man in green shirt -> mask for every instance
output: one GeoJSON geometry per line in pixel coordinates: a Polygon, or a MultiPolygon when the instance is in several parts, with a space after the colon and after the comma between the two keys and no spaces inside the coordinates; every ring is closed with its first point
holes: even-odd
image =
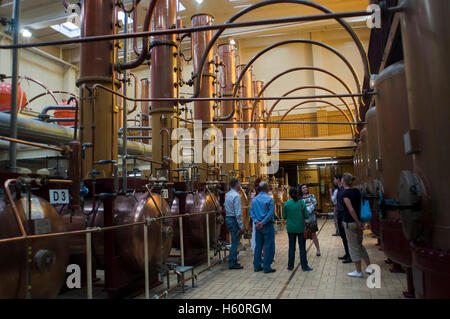
{"type": "Polygon", "coordinates": [[[303,201],[298,199],[298,193],[297,189],[293,187],[289,192],[291,199],[285,202],[283,209],[283,217],[286,221],[286,229],[288,234],[289,240],[288,270],[293,270],[294,266],[296,245],[297,237],[299,245],[301,266],[303,271],[310,271],[313,269],[308,266],[306,251],[306,239],[304,238],[305,224],[304,220],[310,218],[306,206],[306,205],[303,201]]]}

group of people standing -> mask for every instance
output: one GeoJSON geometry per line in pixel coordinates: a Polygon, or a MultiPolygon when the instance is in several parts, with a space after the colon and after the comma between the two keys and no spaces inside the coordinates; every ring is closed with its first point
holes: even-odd
{"type": "MultiPolygon", "coordinates": [[[[335,207],[336,233],[341,236],[345,252],[344,256],[338,258],[345,263],[355,262],[356,270],[347,274],[352,277],[363,277],[361,265],[362,258],[369,267],[370,259],[362,243],[364,226],[360,221],[361,199],[361,194],[358,189],[351,186],[355,178],[350,174],[346,173],[342,175],[335,175],[333,182],[334,189],[331,193],[332,200],[335,207]]],[[[294,269],[296,247],[298,242],[299,247],[301,267],[304,272],[313,270],[308,264],[306,250],[306,239],[311,238],[316,248],[316,256],[321,256],[320,247],[317,235],[318,230],[316,210],[317,201],[314,195],[310,193],[307,185],[303,184],[299,187],[300,191],[293,187],[289,190],[290,199],[283,204],[283,218],[286,222],[286,227],[289,241],[288,270],[294,269]]],[[[269,194],[269,185],[265,182],[260,182],[258,188],[258,195],[253,198],[250,208],[250,216],[253,220],[255,244],[253,266],[255,272],[262,271],[267,274],[277,271],[270,266],[273,262],[275,253],[275,229],[274,224],[275,218],[274,200],[269,194]],[[264,259],[262,257],[264,248],[264,259]]],[[[237,253],[241,235],[244,231],[240,196],[241,186],[238,179],[233,178],[230,182],[230,190],[225,197],[226,224],[230,232],[232,242],[228,260],[230,269],[240,269],[244,267],[237,262],[237,253]]],[[[372,273],[367,267],[365,273],[372,273]]]]}

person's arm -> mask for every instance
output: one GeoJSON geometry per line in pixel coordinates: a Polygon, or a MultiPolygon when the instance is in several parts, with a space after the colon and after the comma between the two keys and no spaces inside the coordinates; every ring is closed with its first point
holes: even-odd
{"type": "Polygon", "coordinates": [[[271,197],[270,199],[269,204],[269,210],[267,214],[266,214],[261,222],[264,226],[269,220],[273,219],[274,213],[274,201],[271,197]]]}
{"type": "Polygon", "coordinates": [[[286,207],[286,203],[284,203],[283,207],[283,211],[282,216],[284,220],[287,220],[287,214],[286,207]]]}
{"type": "Polygon", "coordinates": [[[309,218],[309,214],[308,210],[304,201],[302,199],[302,201],[301,205],[304,218],[307,219],[309,218]]]}
{"type": "Polygon", "coordinates": [[[313,209],[311,210],[314,211],[316,209],[317,205],[317,201],[314,194],[311,194],[311,201],[313,209]]]}
{"type": "Polygon", "coordinates": [[[257,222],[257,217],[255,213],[254,204],[255,200],[253,200],[250,207],[250,217],[251,217],[253,222],[257,222]]]}
{"type": "Polygon", "coordinates": [[[331,200],[334,205],[336,205],[337,201],[337,189],[333,191],[331,196],[331,200]]]}
{"type": "Polygon", "coordinates": [[[235,197],[233,200],[233,205],[236,218],[239,226],[241,230],[245,228],[244,227],[242,219],[242,214],[241,201],[239,196],[235,196],[235,197]]]}
{"type": "Polygon", "coordinates": [[[347,207],[350,214],[353,218],[360,228],[362,228],[362,225],[355,211],[349,198],[345,197],[343,199],[345,204],[347,207]]]}

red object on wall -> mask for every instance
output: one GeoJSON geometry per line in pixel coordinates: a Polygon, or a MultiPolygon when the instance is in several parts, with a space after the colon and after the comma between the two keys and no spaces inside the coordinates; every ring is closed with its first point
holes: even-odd
{"type": "MultiPolygon", "coordinates": [[[[55,118],[75,118],[75,110],[55,110],[54,115],[55,118]]],[[[75,124],[75,122],[57,122],[58,125],[67,126],[74,126],[75,124]]],[[[75,105],[73,102],[69,104],[68,105],[66,100],[63,100],[63,103],[60,105],[64,106],[75,105]]]]}
{"type": "MultiPolygon", "coordinates": [[[[0,112],[3,112],[10,111],[11,103],[11,83],[7,82],[0,82],[0,112]]],[[[27,98],[25,93],[18,84],[17,101],[18,108],[21,112],[23,109],[27,102],[27,98]]]]}

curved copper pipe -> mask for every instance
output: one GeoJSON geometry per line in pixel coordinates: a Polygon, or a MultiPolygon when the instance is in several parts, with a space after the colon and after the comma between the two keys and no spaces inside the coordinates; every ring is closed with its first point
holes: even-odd
{"type": "MultiPolygon", "coordinates": [[[[120,64],[122,63],[115,63],[115,69],[120,72],[128,69],[132,69],[137,67],[141,65],[146,59],[148,55],[149,51],[148,40],[148,36],[144,36],[142,40],[142,50],[136,59],[126,63],[120,64]]],[[[153,14],[156,4],[157,0],[151,0],[148,7],[145,18],[143,26],[143,31],[146,32],[149,30],[153,14]]]]}
{"type": "Polygon", "coordinates": [[[135,96],[134,106],[132,110],[127,110],[127,114],[131,114],[132,113],[137,109],[138,105],[138,103],[136,99],[138,98],[138,86],[137,84],[138,80],[136,74],[132,72],[130,72],[130,74],[134,79],[134,98],[135,96]]]}
{"type": "MultiPolygon", "coordinates": [[[[325,13],[332,13],[334,12],[321,5],[305,0],[268,0],[252,5],[247,8],[242,10],[226,21],[226,24],[232,22],[251,11],[268,5],[284,3],[290,3],[312,7],[325,13]]],[[[355,43],[361,56],[364,67],[365,77],[366,82],[370,80],[370,67],[367,55],[363,46],[357,35],[347,22],[341,18],[334,18],[350,35],[355,43]]],[[[206,48],[203,55],[199,66],[200,68],[197,77],[197,89],[194,94],[194,97],[198,97],[201,84],[204,66],[210,50],[213,48],[214,44],[225,30],[225,28],[221,28],[216,33],[206,48]]],[[[233,116],[232,114],[230,117],[222,120],[227,120],[233,116]]],[[[361,98],[360,103],[363,103],[361,98]]]]}
{"type": "MultiPolygon", "coordinates": [[[[304,101],[292,107],[281,117],[280,121],[283,121],[286,116],[292,111],[296,108],[305,104],[310,103],[318,103],[322,102],[331,106],[335,108],[340,112],[342,113],[349,123],[351,123],[351,121],[346,113],[336,105],[330,102],[321,100],[306,100],[308,101],[304,101]]],[[[352,129],[352,135],[354,138],[354,132],[352,129]]]]}
{"type": "MultiPolygon", "coordinates": [[[[334,92],[324,87],[318,86],[303,86],[291,90],[282,95],[283,97],[287,96],[292,93],[295,92],[306,89],[319,89],[327,92],[333,94],[337,94],[334,92]]],[[[346,107],[349,112],[352,116],[352,122],[353,120],[353,113],[350,107],[347,102],[343,98],[339,97],[337,97],[346,107]]],[[[278,104],[281,100],[277,100],[272,106],[267,113],[267,118],[268,120],[273,111],[278,104]]]]}
{"type": "MultiPolygon", "coordinates": [[[[308,70],[316,71],[324,73],[329,75],[339,81],[347,90],[348,94],[353,94],[353,93],[347,83],[341,79],[341,78],[334,74],[324,69],[317,67],[297,67],[295,68],[289,69],[280,73],[267,82],[263,87],[256,97],[260,97],[268,87],[269,86],[277,79],[289,73],[297,71],[308,70]]],[[[253,121],[254,117],[253,117],[257,102],[259,101],[255,101],[252,107],[251,120],[253,121]]],[[[357,104],[355,99],[352,95],[351,99],[352,98],[355,109],[357,108],[357,104]]],[[[353,111],[352,114],[353,116],[353,111]]]]}
{"type": "MultiPolygon", "coordinates": [[[[55,94],[67,94],[75,98],[78,102],[79,96],[73,93],[71,93],[67,91],[62,91],[59,90],[55,91],[51,91],[55,94]]],[[[35,100],[39,98],[47,95],[47,91],[46,93],[42,93],[33,97],[32,99],[28,100],[24,106],[25,107],[35,100]]]]}
{"type": "Polygon", "coordinates": [[[17,222],[22,235],[22,237],[26,237],[27,235],[18,210],[12,197],[12,195],[10,191],[9,186],[11,182],[17,182],[17,179],[9,179],[4,182],[4,188],[11,205],[12,208],[17,222]]]}
{"type": "MultiPolygon", "coordinates": [[[[283,45],[300,43],[303,44],[307,44],[316,45],[324,48],[330,51],[339,57],[347,66],[351,72],[354,78],[357,88],[360,93],[361,89],[358,76],[352,65],[342,54],[332,47],[324,43],[317,41],[313,40],[299,39],[292,39],[290,40],[281,41],[269,46],[262,50],[257,53],[246,65],[242,72],[239,76],[237,80],[235,88],[234,87],[233,97],[235,97],[239,88],[239,84],[242,80],[246,71],[250,68],[255,61],[264,54],[273,49],[283,45]]],[[[236,104],[234,101],[232,111],[228,115],[224,117],[220,117],[219,120],[228,120],[234,115],[236,108],[236,104]]],[[[356,107],[357,117],[359,119],[359,111],[356,107]]],[[[360,98],[360,105],[363,105],[362,98],[360,98]]]]}
{"type": "MultiPolygon", "coordinates": [[[[55,95],[54,95],[52,90],[49,89],[46,85],[39,81],[34,79],[27,76],[21,76],[17,77],[20,79],[21,78],[25,79],[25,80],[33,82],[37,84],[46,90],[46,94],[47,93],[54,99],[55,103],[59,103],[58,102],[55,95]]],[[[5,79],[12,78],[12,76],[6,76],[2,78],[5,79]]]]}

